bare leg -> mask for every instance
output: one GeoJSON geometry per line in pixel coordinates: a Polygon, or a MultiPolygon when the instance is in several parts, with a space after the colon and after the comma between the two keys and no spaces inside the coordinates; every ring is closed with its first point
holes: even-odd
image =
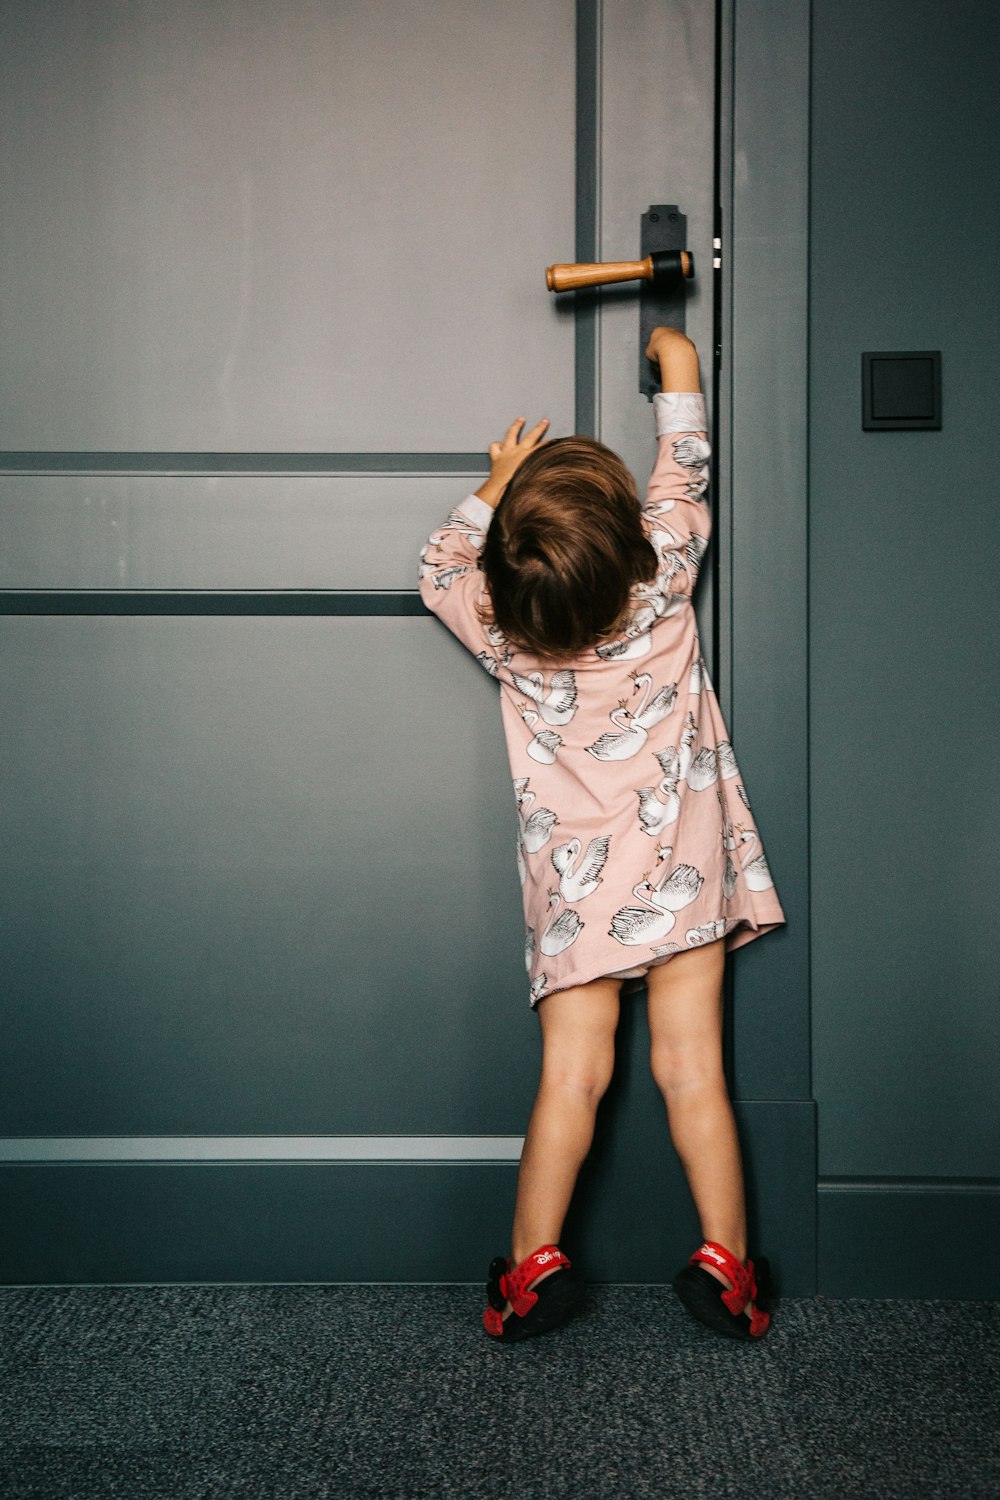
{"type": "Polygon", "coordinates": [[[619,1015],[620,980],[597,979],[588,984],[552,993],[538,1003],[543,1049],[540,1083],[526,1133],[518,1176],[512,1240],[512,1257],[516,1264],[544,1244],[558,1243],[578,1175],[592,1142],[597,1107],[610,1081],[614,1066],[614,1041],[619,1015]]]}
{"type": "MultiPolygon", "coordinates": [[[[738,1136],[723,1069],[722,1051],[724,940],[718,940],[699,948],[690,949],[649,971],[648,984],[652,1071],[666,1103],[672,1142],[681,1160],[698,1214],[703,1238],[721,1243],[743,1262],[747,1252],[743,1174],[738,1136]]],[[[704,1267],[728,1288],[730,1279],[712,1267],[704,1267]]]]}

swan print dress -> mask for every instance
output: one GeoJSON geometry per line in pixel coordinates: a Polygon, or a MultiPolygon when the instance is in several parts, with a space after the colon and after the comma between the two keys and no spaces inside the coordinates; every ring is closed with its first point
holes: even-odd
{"type": "Polygon", "coordinates": [[[511,646],[476,613],[487,592],[477,558],[494,511],[479,496],[467,496],[430,538],[421,555],[420,592],[425,603],[472,652],[498,684],[516,808],[516,854],[524,901],[525,953],[532,1006],[549,993],[610,975],[634,979],[683,950],[722,938],[731,951],[786,922],[722,714],[701,653],[692,593],[712,528],[706,499],[710,456],[703,394],[670,392],[654,396],[658,453],[643,504],[643,525],[661,561],[654,582],[635,585],[623,634],[554,668],[511,646]]]}

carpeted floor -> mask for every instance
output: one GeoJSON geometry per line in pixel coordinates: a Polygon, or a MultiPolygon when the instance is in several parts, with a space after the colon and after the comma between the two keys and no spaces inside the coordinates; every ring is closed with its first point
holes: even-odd
{"type": "Polygon", "coordinates": [[[473,1287],[131,1286],[0,1288],[0,1492],[5,1500],[343,1500],[459,1497],[463,1500],[694,1500],[698,1497],[953,1500],[1000,1496],[1000,1302],[785,1300],[762,1344],[744,1345],[719,1339],[691,1322],[667,1287],[595,1287],[584,1312],[564,1329],[517,1346],[496,1346],[478,1329],[483,1295],[473,1287]]]}

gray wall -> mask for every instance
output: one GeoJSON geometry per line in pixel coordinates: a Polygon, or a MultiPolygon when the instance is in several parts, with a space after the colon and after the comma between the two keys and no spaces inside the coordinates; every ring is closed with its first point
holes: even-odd
{"type": "Polygon", "coordinates": [[[997,897],[992,834],[997,825],[997,489],[996,352],[1000,331],[993,264],[1000,223],[996,178],[997,9],[963,0],[945,7],[926,0],[815,0],[812,16],[809,380],[811,895],[813,1066],[819,1130],[821,1291],[991,1295],[978,1273],[961,1275],[956,1247],[965,1233],[996,1233],[1000,1152],[996,1067],[1000,1044],[996,953],[997,897]],[[941,350],[943,423],[941,431],[863,432],[861,426],[861,352],[882,349],[941,350]],[[879,1239],[903,1261],[879,1264],[879,1239]]]}

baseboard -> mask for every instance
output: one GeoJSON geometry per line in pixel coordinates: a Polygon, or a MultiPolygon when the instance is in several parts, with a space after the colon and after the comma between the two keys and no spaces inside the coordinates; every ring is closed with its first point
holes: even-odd
{"type": "MultiPolygon", "coordinates": [[[[470,1282],[482,1280],[490,1257],[507,1249],[518,1165],[512,1160],[331,1161],[327,1160],[142,1159],[135,1140],[125,1138],[119,1160],[10,1160],[1,1164],[0,1283],[10,1285],[215,1283],[470,1282]]],[[[562,1241],[592,1282],[667,1282],[698,1241],[698,1225],[679,1163],[670,1144],[661,1102],[638,1095],[632,1117],[619,1116],[600,1131],[562,1241]]],[[[814,1137],[812,1104],[795,1101],[737,1102],[747,1177],[752,1253],[767,1252],[785,1294],[804,1295],[814,1289],[814,1137]]]]}
{"type": "Polygon", "coordinates": [[[326,1162],[41,1162],[0,1167],[0,1192],[6,1207],[0,1234],[0,1283],[11,1284],[466,1282],[485,1273],[490,1256],[507,1243],[517,1162],[328,1163],[326,1162]]]}
{"type": "Polygon", "coordinates": [[[827,1296],[846,1297],[996,1300],[997,1288],[989,1273],[990,1249],[1000,1238],[1000,1181],[979,1179],[849,1178],[825,1177],[818,1182],[818,1291],[827,1296]]]}

